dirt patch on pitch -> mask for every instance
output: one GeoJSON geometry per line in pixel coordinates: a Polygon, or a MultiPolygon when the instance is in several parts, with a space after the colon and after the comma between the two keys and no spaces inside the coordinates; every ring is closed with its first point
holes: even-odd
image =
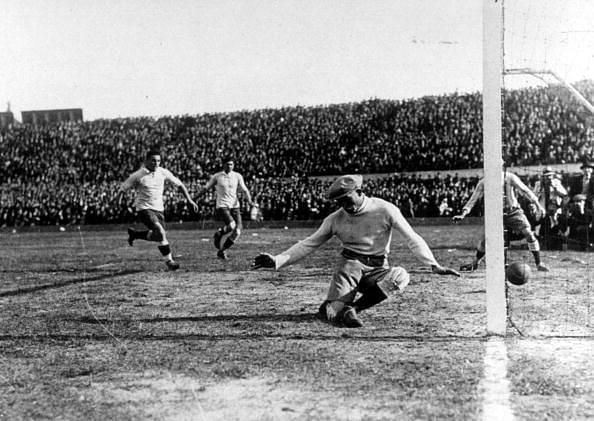
{"type": "MultiPolygon", "coordinates": [[[[312,415],[311,403],[324,397],[288,387],[279,379],[270,377],[258,377],[242,379],[229,379],[223,382],[205,384],[194,378],[170,373],[147,373],[143,376],[133,379],[125,378],[115,381],[94,384],[92,393],[114,402],[118,405],[124,405],[130,409],[137,408],[138,416],[147,416],[151,418],[166,420],[250,421],[303,419],[312,415]]],[[[333,408],[332,414],[339,419],[360,420],[365,415],[358,409],[345,406],[333,408]]],[[[327,396],[325,407],[331,400],[331,396],[327,396]]]]}

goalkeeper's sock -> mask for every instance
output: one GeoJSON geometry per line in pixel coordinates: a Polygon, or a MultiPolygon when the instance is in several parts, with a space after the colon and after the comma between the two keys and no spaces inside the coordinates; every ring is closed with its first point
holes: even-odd
{"type": "Polygon", "coordinates": [[[376,285],[369,289],[358,299],[352,305],[355,309],[357,313],[367,309],[383,301],[389,296],[376,285]]]}

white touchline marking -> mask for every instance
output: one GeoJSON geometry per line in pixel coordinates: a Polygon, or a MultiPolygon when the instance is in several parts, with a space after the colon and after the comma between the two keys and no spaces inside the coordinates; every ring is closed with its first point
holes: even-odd
{"type": "Polygon", "coordinates": [[[510,394],[509,381],[507,377],[507,369],[508,361],[506,344],[503,337],[490,337],[485,344],[484,368],[483,377],[480,386],[483,402],[482,421],[513,421],[514,417],[510,402],[510,394]]]}

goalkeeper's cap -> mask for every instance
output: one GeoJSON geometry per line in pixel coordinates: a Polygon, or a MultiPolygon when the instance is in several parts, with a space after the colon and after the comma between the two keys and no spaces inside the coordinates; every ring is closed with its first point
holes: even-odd
{"type": "Polygon", "coordinates": [[[362,185],[362,175],[345,175],[339,177],[332,183],[327,192],[327,197],[331,200],[335,200],[345,196],[349,193],[353,191],[361,189],[362,185]]]}

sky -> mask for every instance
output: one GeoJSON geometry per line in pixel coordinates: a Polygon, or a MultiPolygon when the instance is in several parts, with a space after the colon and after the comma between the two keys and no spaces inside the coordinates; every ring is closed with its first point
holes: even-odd
{"type": "MultiPolygon", "coordinates": [[[[65,108],[82,108],[85,119],[194,114],[301,105],[308,106],[359,101],[372,98],[403,99],[457,92],[474,92],[480,90],[482,79],[482,0],[20,0],[3,2],[0,17],[0,39],[4,40],[0,63],[0,110],[6,110],[8,101],[17,120],[22,110],[65,108]]],[[[546,26],[564,22],[587,35],[594,22],[594,0],[565,0],[580,3],[580,13],[560,19],[558,13],[539,21],[546,26]]],[[[543,27],[526,25],[526,17],[543,14],[536,5],[548,0],[517,0],[529,10],[516,13],[518,39],[522,41],[530,33],[544,33],[543,27]]],[[[585,64],[565,61],[565,71],[579,67],[592,71],[591,54],[586,54],[590,61],[585,64]]],[[[519,52],[535,51],[524,45],[519,52]]],[[[544,51],[555,52],[552,46],[544,51]]]]}

